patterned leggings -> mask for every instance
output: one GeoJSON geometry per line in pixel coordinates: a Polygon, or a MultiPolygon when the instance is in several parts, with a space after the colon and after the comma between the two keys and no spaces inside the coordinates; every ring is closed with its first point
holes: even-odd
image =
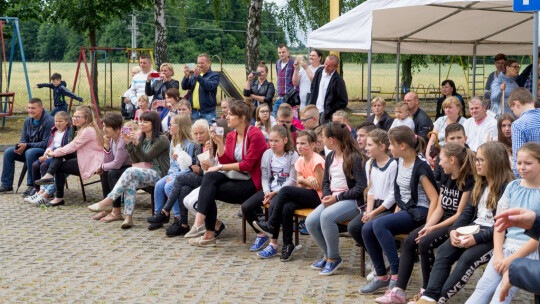
{"type": "Polygon", "coordinates": [[[124,172],[112,190],[107,196],[113,200],[115,200],[124,194],[124,214],[132,216],[135,206],[136,192],[138,188],[141,188],[155,185],[160,178],[159,174],[155,170],[149,169],[131,167],[124,172]]]}

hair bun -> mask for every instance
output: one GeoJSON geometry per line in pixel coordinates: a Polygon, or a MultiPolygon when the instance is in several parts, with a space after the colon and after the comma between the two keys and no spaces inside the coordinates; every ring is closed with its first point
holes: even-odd
{"type": "Polygon", "coordinates": [[[261,66],[262,65],[266,65],[266,63],[263,59],[262,61],[260,61],[261,66]]]}

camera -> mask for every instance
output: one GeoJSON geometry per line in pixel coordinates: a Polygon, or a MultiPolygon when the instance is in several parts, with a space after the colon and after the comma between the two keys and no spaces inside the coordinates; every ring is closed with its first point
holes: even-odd
{"type": "Polygon", "coordinates": [[[261,76],[261,72],[253,72],[253,74],[252,72],[253,76],[261,76]]]}

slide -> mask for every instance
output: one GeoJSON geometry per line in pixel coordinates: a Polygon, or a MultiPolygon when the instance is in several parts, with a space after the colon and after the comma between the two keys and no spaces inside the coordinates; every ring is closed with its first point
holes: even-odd
{"type": "Polygon", "coordinates": [[[223,70],[224,71],[220,71],[216,72],[218,73],[220,77],[219,84],[220,87],[227,96],[237,100],[243,100],[244,98],[243,93],[234,83],[227,73],[223,70]]]}

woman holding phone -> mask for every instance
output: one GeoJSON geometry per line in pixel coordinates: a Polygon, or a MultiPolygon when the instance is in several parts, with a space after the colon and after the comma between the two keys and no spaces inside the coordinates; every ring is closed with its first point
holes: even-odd
{"type": "MultiPolygon", "coordinates": [[[[153,101],[165,99],[165,91],[171,88],[179,89],[179,81],[172,79],[172,76],[174,76],[174,69],[171,63],[163,63],[160,67],[160,73],[149,73],[146,81],[145,92],[146,96],[153,96],[153,101]],[[152,79],[156,79],[153,82],[152,79]]],[[[152,109],[155,110],[154,106],[152,101],[152,109]]]]}
{"type": "Polygon", "coordinates": [[[275,88],[272,82],[267,81],[268,69],[266,65],[265,61],[261,61],[257,68],[256,72],[252,72],[248,77],[244,90],[244,96],[251,98],[253,102],[254,108],[256,108],[263,103],[267,103],[272,110],[272,101],[275,94],[275,88]],[[258,79],[254,79],[257,75],[258,79]]]}

